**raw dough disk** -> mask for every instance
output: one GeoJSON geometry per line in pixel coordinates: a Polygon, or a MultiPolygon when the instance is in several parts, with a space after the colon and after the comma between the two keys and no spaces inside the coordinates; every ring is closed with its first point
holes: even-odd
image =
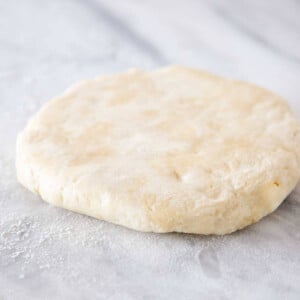
{"type": "Polygon", "coordinates": [[[16,159],[18,179],[25,187],[38,194],[47,202],[67,209],[142,231],[167,232],[174,231],[207,234],[223,234],[232,232],[257,221],[274,210],[294,188],[300,176],[300,145],[299,124],[284,101],[273,93],[248,83],[230,80],[205,72],[178,66],[173,66],[150,72],[132,70],[127,73],[103,77],[81,82],[47,104],[33,118],[18,138],[16,159]]]}

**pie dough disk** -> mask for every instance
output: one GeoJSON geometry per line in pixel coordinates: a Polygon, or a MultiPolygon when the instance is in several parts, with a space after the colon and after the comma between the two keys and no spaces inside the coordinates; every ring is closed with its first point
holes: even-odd
{"type": "Polygon", "coordinates": [[[252,84],[226,79],[206,72],[179,66],[172,66],[149,72],[131,69],[128,73],[101,77],[79,83],[69,89],[62,95],[53,99],[40,110],[18,136],[16,162],[18,179],[28,189],[40,195],[42,199],[57,206],[141,231],[166,232],[181,232],[207,234],[226,234],[242,228],[257,221],[277,208],[295,186],[300,176],[300,142],[299,125],[285,101],[278,96],[252,84]]]}

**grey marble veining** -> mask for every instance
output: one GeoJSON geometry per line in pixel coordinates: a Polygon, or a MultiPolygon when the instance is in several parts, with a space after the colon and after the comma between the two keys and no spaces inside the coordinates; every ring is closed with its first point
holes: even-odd
{"type": "Polygon", "coordinates": [[[16,135],[22,129],[29,117],[50,98],[61,92],[74,82],[103,74],[123,71],[133,67],[149,69],[171,63],[195,66],[235,78],[248,80],[275,91],[286,97],[296,114],[300,117],[300,2],[295,0],[250,1],[242,0],[179,1],[97,0],[55,0],[51,1],[25,0],[0,0],[0,136],[2,142],[0,149],[0,299],[215,299],[300,299],[300,184],[278,210],[255,225],[228,236],[203,236],[179,234],[160,234],[141,233],[49,206],[20,186],[15,179],[14,156],[16,135]]]}

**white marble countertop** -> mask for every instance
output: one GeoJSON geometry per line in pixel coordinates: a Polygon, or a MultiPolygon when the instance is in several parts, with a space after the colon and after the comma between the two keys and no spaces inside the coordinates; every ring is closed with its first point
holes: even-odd
{"type": "Polygon", "coordinates": [[[239,0],[225,1],[217,0],[155,1],[121,0],[116,1],[80,0],[8,0],[0,0],[0,244],[0,299],[192,299],[300,299],[300,184],[276,212],[249,228],[227,236],[203,236],[179,234],[161,234],[140,233],[47,205],[18,184],[15,177],[14,156],[16,136],[28,119],[41,105],[76,81],[108,73],[123,71],[132,67],[148,69],[172,63],[195,66],[235,78],[252,81],[276,92],[287,98],[296,113],[300,117],[300,2],[295,0],[239,0]]]}

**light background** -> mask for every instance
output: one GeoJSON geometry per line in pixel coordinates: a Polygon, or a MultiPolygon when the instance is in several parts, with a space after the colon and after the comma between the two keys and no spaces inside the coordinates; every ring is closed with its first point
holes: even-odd
{"type": "Polygon", "coordinates": [[[0,299],[209,299],[300,299],[300,185],[277,211],[257,224],[234,234],[222,237],[208,237],[178,234],[161,235],[140,233],[49,206],[20,186],[15,179],[14,157],[16,135],[24,126],[29,117],[44,103],[76,81],[108,73],[124,71],[132,67],[149,69],[173,63],[199,67],[234,78],[251,81],[279,93],[287,99],[296,114],[300,115],[300,0],[225,1],[217,0],[207,1],[187,0],[183,1],[93,0],[21,0],[0,0],[0,250],[0,299]]]}

